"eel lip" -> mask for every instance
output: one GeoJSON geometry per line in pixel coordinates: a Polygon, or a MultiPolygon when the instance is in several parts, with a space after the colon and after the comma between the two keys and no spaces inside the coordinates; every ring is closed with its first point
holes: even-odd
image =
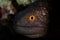
{"type": "Polygon", "coordinates": [[[24,35],[30,38],[36,38],[43,37],[45,35],[36,34],[34,35],[24,35]]]}
{"type": "Polygon", "coordinates": [[[46,25],[38,25],[40,26],[36,25],[32,26],[34,25],[30,26],[31,25],[27,26],[18,25],[18,26],[26,28],[34,28],[35,27],[46,28],[46,25]]]}

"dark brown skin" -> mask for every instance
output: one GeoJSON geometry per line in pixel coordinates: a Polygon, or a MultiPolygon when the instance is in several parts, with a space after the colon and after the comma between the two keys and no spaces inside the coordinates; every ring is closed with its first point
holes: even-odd
{"type": "MultiPolygon", "coordinates": [[[[16,25],[18,25],[18,26],[16,26],[16,29],[15,30],[17,33],[20,33],[26,36],[31,37],[31,38],[35,38],[35,37],[41,37],[46,34],[47,31],[47,24],[48,24],[48,11],[47,11],[47,8],[46,9],[47,5],[44,2],[42,2],[41,3],[39,2],[39,3],[34,3],[34,5],[31,5],[29,6],[30,7],[30,9],[32,8],[32,10],[30,10],[30,12],[27,13],[27,12],[23,14],[24,16],[21,17],[21,18],[19,18],[19,20],[17,21],[16,25]],[[31,15],[34,15],[36,18],[34,21],[32,21],[29,18],[31,15]],[[35,35],[35,36],[32,36],[32,35],[35,35]],[[37,5],[38,4],[38,5],[37,5]],[[45,4],[45,5],[44,5],[45,4]],[[24,14],[25,14],[25,15],[24,14]]],[[[17,15],[18,16],[19,14],[17,15]]],[[[29,10],[29,9],[28,9],[29,10]]],[[[24,12],[24,11],[23,11],[24,12]]],[[[22,14],[22,13],[21,14],[22,14]]],[[[20,16],[19,16],[20,17],[20,16]]]]}

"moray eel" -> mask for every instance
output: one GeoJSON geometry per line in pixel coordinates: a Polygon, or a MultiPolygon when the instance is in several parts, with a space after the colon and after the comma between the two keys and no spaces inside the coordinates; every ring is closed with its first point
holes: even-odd
{"type": "Polygon", "coordinates": [[[32,5],[25,9],[26,10],[21,11],[15,16],[14,23],[13,27],[14,31],[20,34],[24,34],[23,35],[28,37],[31,38],[36,38],[45,36],[47,32],[48,22],[49,19],[48,18],[49,14],[48,16],[48,11],[45,3],[43,2],[41,3],[40,1],[39,3],[32,5]],[[38,5],[37,6],[37,4],[38,4],[38,5]]]}

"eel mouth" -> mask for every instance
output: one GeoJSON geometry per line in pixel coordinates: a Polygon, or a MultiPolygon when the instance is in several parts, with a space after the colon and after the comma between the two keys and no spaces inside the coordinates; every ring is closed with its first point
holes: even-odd
{"type": "Polygon", "coordinates": [[[21,27],[17,27],[16,32],[19,34],[21,34],[27,37],[32,38],[37,38],[45,36],[45,35],[47,32],[47,28],[40,27],[42,28],[39,27],[29,28],[27,28],[21,27]]]}
{"type": "Polygon", "coordinates": [[[42,27],[38,27],[28,28],[21,27],[17,27],[16,30],[16,32],[21,34],[28,35],[32,35],[32,36],[37,34],[42,35],[43,35],[47,32],[47,28],[42,27]]]}

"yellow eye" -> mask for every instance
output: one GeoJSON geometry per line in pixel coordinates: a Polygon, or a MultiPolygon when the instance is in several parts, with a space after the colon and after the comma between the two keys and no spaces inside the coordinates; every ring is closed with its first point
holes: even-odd
{"type": "Polygon", "coordinates": [[[34,21],[36,19],[35,15],[31,15],[30,17],[29,15],[29,21],[34,21]]]}

